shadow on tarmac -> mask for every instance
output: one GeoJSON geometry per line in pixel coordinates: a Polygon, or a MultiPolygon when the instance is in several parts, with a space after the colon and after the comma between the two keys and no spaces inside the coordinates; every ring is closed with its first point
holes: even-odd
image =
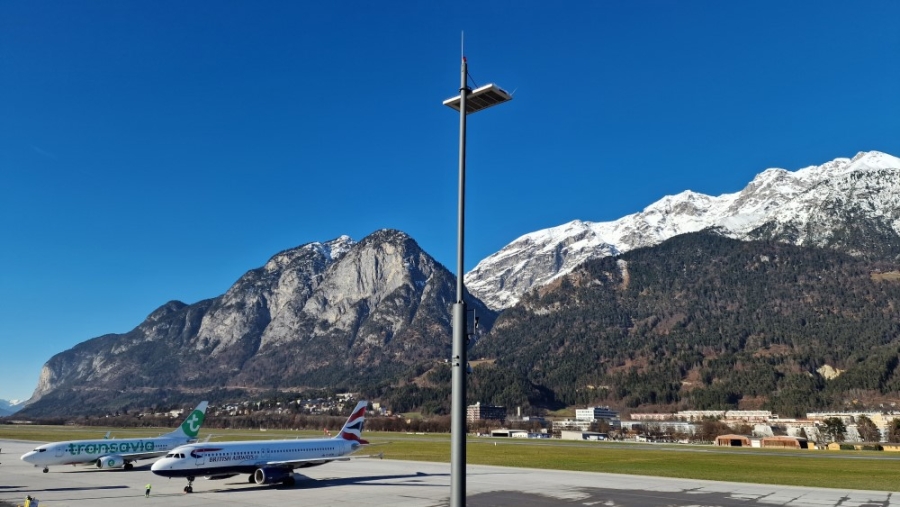
{"type": "MultiPolygon", "coordinates": [[[[39,495],[43,493],[53,492],[57,493],[62,492],[100,491],[130,489],[128,486],[122,485],[118,486],[80,487],[56,488],[28,489],[21,489],[17,490],[11,489],[7,492],[17,492],[23,495],[31,494],[34,495],[39,495]]],[[[110,497],[82,497],[80,496],[76,498],[68,498],[54,499],[54,502],[63,501],[88,500],[93,499],[108,498],[110,497]]]]}
{"type": "MultiPolygon", "coordinates": [[[[222,489],[211,491],[217,493],[232,493],[259,490],[274,489],[284,490],[299,489],[312,489],[341,486],[345,486],[374,481],[409,479],[403,483],[384,484],[393,487],[406,485],[422,487],[420,478],[431,477],[445,477],[450,475],[449,473],[433,474],[427,474],[419,471],[413,474],[379,475],[351,477],[316,479],[300,474],[295,474],[296,483],[292,487],[279,484],[265,485],[254,485],[250,487],[231,489],[222,489]]],[[[225,485],[232,485],[247,484],[233,482],[225,485]]],[[[194,491],[198,493],[203,491],[194,491]]],[[[441,487],[446,486],[434,485],[441,487]]]]}
{"type": "Polygon", "coordinates": [[[78,491],[110,490],[119,489],[129,489],[129,486],[121,485],[119,486],[109,486],[87,487],[78,487],[56,488],[45,488],[32,490],[22,489],[21,492],[55,492],[78,491]]]}
{"type": "Polygon", "coordinates": [[[87,465],[71,470],[59,469],[61,467],[51,468],[49,473],[64,473],[68,474],[87,473],[105,473],[109,474],[120,473],[128,473],[142,471],[149,471],[152,463],[136,466],[135,466],[130,470],[125,470],[124,468],[114,469],[101,469],[97,468],[93,465],[87,465]]]}

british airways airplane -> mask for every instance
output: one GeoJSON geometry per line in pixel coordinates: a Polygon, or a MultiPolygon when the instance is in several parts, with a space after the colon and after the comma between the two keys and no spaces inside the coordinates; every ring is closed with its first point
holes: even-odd
{"type": "Polygon", "coordinates": [[[43,466],[43,472],[47,473],[50,465],[65,465],[94,464],[100,469],[123,468],[128,471],[133,468],[133,461],[162,456],[175,447],[195,441],[204,419],[208,403],[203,400],[176,430],[167,434],[152,438],[109,439],[108,437],[101,440],[83,440],[56,442],[44,444],[21,456],[22,460],[36,466],[43,466]]]}
{"type": "Polygon", "coordinates": [[[288,485],[294,485],[293,469],[316,466],[333,461],[346,461],[352,459],[348,456],[369,443],[361,438],[367,401],[359,401],[338,435],[332,438],[243,441],[212,443],[197,443],[176,447],[150,467],[153,473],[166,477],[186,477],[188,482],[183,492],[189,493],[193,492],[192,484],[196,477],[205,477],[209,479],[223,479],[244,473],[249,474],[249,482],[259,484],[282,483],[288,485]]]}

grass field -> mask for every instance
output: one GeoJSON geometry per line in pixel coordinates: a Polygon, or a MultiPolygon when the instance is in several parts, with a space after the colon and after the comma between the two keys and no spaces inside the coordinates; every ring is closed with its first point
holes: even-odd
{"type": "MultiPolygon", "coordinates": [[[[535,440],[470,438],[467,447],[467,462],[473,464],[583,471],[818,487],[895,491],[900,483],[900,455],[882,452],[846,451],[791,451],[752,449],[718,448],[710,446],[691,446],[535,440]]],[[[390,433],[369,433],[365,436],[375,445],[369,452],[384,452],[384,458],[436,462],[449,462],[450,440],[447,434],[434,435],[390,433]]],[[[165,428],[132,429],[34,426],[8,426],[0,426],[0,439],[31,440],[40,442],[102,437],[109,430],[113,437],[141,437],[156,436],[170,430],[165,428]]],[[[246,439],[300,438],[319,437],[320,432],[211,430],[202,432],[201,438],[212,432],[214,441],[246,439]]]]}

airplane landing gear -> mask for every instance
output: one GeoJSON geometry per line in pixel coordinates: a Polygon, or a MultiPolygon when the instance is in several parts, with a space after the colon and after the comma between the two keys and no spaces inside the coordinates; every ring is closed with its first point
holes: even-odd
{"type": "Polygon", "coordinates": [[[44,467],[42,471],[44,473],[48,473],[49,469],[48,467],[44,467]]]}
{"type": "Polygon", "coordinates": [[[129,462],[124,464],[124,470],[132,470],[133,468],[133,464],[129,462]]]}
{"type": "Polygon", "coordinates": [[[188,480],[188,484],[184,489],[184,493],[193,493],[192,484],[195,478],[193,477],[188,477],[187,480],[188,480]]]}

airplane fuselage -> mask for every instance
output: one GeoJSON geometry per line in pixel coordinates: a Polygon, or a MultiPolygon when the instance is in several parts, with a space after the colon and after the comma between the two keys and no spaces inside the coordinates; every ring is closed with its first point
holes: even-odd
{"type": "Polygon", "coordinates": [[[154,438],[115,439],[84,440],[57,442],[42,445],[23,455],[21,459],[36,466],[46,466],[96,463],[98,459],[105,457],[120,457],[127,461],[162,456],[171,449],[193,440],[186,438],[156,437],[154,438]]]}
{"type": "Polygon", "coordinates": [[[49,466],[60,465],[95,464],[102,469],[124,468],[128,470],[133,467],[132,462],[139,460],[163,456],[172,448],[195,441],[205,416],[208,402],[203,400],[184,420],[180,426],[173,431],[157,437],[141,438],[82,440],[55,442],[44,444],[21,456],[22,460],[37,466],[44,466],[43,472],[47,474],[49,466]]]}
{"type": "Polygon", "coordinates": [[[167,477],[186,477],[221,476],[231,474],[252,473],[261,468],[284,468],[289,469],[315,466],[338,460],[359,448],[359,443],[340,439],[296,439],[294,440],[268,440],[240,442],[200,443],[180,446],[153,464],[152,470],[155,474],[167,477]]]}

